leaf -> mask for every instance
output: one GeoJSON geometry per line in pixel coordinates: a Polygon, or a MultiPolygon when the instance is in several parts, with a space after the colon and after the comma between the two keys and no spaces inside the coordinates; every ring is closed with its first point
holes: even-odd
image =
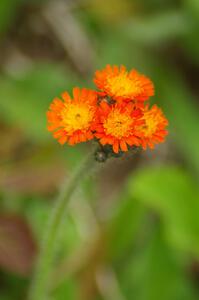
{"type": "Polygon", "coordinates": [[[24,276],[28,274],[31,270],[33,262],[35,258],[36,252],[36,246],[31,230],[25,220],[18,216],[14,215],[1,214],[0,217],[0,267],[7,271],[16,273],[24,276]]]}
{"type": "Polygon", "coordinates": [[[124,289],[128,295],[134,295],[135,300],[176,300],[197,299],[192,288],[183,271],[183,266],[182,262],[176,259],[176,253],[172,251],[164,241],[163,235],[161,227],[156,224],[151,237],[149,238],[147,243],[143,247],[138,250],[137,254],[130,259],[126,265],[124,271],[121,275],[124,289]]]}
{"type": "Polygon", "coordinates": [[[134,199],[136,199],[140,202],[145,204],[150,207],[159,214],[163,223],[164,223],[166,236],[172,245],[184,251],[199,255],[199,192],[196,184],[189,174],[182,169],[172,165],[170,166],[164,166],[143,168],[143,169],[129,179],[129,191],[134,199]]]}

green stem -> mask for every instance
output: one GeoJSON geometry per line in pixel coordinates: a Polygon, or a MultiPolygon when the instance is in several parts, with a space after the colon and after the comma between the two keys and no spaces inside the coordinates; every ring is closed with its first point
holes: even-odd
{"type": "Polygon", "coordinates": [[[49,279],[55,251],[55,247],[59,230],[61,224],[66,211],[66,207],[73,193],[78,186],[78,184],[85,176],[89,175],[95,164],[97,163],[92,152],[86,159],[77,169],[74,173],[70,180],[67,179],[60,189],[57,199],[55,199],[55,206],[50,216],[46,232],[38,259],[38,264],[37,264],[31,287],[30,288],[28,300],[46,300],[48,297],[48,293],[49,279]]]}

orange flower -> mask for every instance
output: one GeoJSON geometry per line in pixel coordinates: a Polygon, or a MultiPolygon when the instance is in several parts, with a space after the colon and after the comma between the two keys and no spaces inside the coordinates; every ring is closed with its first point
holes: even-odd
{"type": "Polygon", "coordinates": [[[103,70],[96,71],[94,81],[97,87],[101,90],[103,95],[107,95],[114,98],[115,100],[120,102],[124,100],[129,101],[133,100],[136,101],[146,101],[149,97],[154,95],[154,88],[153,84],[151,80],[145,76],[140,74],[135,70],[132,69],[129,73],[124,66],[119,66],[121,67],[107,65],[103,70]]]}
{"type": "Polygon", "coordinates": [[[72,145],[90,140],[94,138],[103,146],[107,145],[107,147],[100,147],[99,154],[103,152],[106,158],[112,156],[113,152],[121,154],[129,150],[132,146],[145,148],[149,147],[153,149],[155,144],[163,142],[165,137],[168,133],[166,129],[168,122],[160,108],[155,105],[149,108],[149,104],[145,105],[144,101],[154,94],[154,89],[153,84],[148,78],[134,70],[128,72],[124,66],[119,67],[107,65],[103,70],[96,72],[94,80],[101,92],[97,92],[92,90],[76,88],[73,89],[73,95],[72,99],[66,91],[62,95],[62,99],[56,98],[53,100],[47,113],[48,125],[48,130],[53,132],[53,136],[62,144],[67,143],[72,145]]]}
{"type": "Polygon", "coordinates": [[[53,136],[58,140],[61,145],[67,142],[71,145],[93,139],[92,126],[94,125],[95,117],[97,106],[96,107],[97,96],[96,92],[91,90],[85,89],[73,88],[73,100],[66,91],[62,95],[63,101],[58,98],[54,99],[47,114],[48,124],[48,131],[54,131],[53,136]]]}
{"type": "Polygon", "coordinates": [[[142,125],[144,121],[141,120],[142,114],[140,109],[135,109],[133,103],[123,104],[117,104],[110,105],[105,101],[101,101],[98,111],[98,123],[95,127],[96,132],[95,135],[99,140],[102,145],[108,144],[113,146],[113,152],[118,153],[120,149],[123,151],[128,151],[128,146],[140,146],[140,141],[139,137],[141,133],[137,131],[137,127],[142,125]]]}
{"type": "Polygon", "coordinates": [[[147,105],[144,110],[143,121],[144,119],[145,124],[141,126],[140,126],[139,130],[140,130],[143,136],[141,140],[141,142],[143,149],[146,149],[148,145],[151,149],[153,149],[155,144],[163,142],[165,137],[168,133],[167,129],[166,131],[165,129],[168,124],[168,121],[164,115],[161,109],[154,105],[149,110],[149,106],[147,105]]]}

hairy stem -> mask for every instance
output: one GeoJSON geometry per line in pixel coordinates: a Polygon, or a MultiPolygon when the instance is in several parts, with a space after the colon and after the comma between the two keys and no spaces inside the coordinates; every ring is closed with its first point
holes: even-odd
{"type": "Polygon", "coordinates": [[[59,229],[66,211],[66,207],[73,193],[78,186],[78,183],[85,177],[90,174],[91,171],[97,163],[94,158],[93,152],[80,165],[71,177],[71,178],[68,182],[68,178],[61,187],[58,195],[55,201],[55,206],[50,214],[48,223],[46,231],[41,249],[32,282],[30,288],[28,300],[44,300],[48,299],[48,293],[49,279],[52,266],[59,229]]]}

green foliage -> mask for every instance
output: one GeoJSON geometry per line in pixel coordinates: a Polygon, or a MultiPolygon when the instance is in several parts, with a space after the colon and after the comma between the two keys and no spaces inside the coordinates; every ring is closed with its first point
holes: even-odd
{"type": "Polygon", "coordinates": [[[13,19],[16,15],[18,6],[20,5],[21,1],[22,0],[1,0],[0,5],[0,34],[1,34],[12,24],[13,20],[13,19]]]}
{"type": "Polygon", "coordinates": [[[180,249],[194,254],[199,256],[199,217],[198,219],[199,211],[199,191],[196,184],[192,179],[189,174],[179,168],[172,166],[160,166],[153,168],[144,168],[137,173],[136,175],[129,179],[129,189],[133,198],[141,202],[154,209],[161,218],[164,224],[164,228],[167,239],[172,243],[172,245],[180,249]]]}
{"type": "Polygon", "coordinates": [[[1,278],[3,278],[3,285],[1,289],[0,300],[10,300],[14,299],[18,300],[24,297],[27,284],[28,283],[26,279],[20,277],[15,275],[16,274],[12,274],[1,272],[0,275],[1,278]]]}
{"type": "MultiPolygon", "coordinates": [[[[24,212],[28,219],[33,229],[34,233],[37,238],[38,242],[39,245],[42,240],[44,231],[48,218],[51,211],[51,206],[49,203],[45,202],[40,199],[35,198],[27,204],[24,210],[24,212]]],[[[74,221],[70,213],[70,211],[62,224],[62,227],[60,232],[59,241],[59,245],[60,245],[58,253],[61,256],[65,256],[67,252],[68,253],[72,253],[74,249],[78,244],[80,240],[79,233],[78,235],[77,229],[74,223],[74,221]]]]}
{"type": "Polygon", "coordinates": [[[1,114],[5,121],[12,124],[17,124],[25,133],[36,141],[40,140],[41,141],[45,140],[48,136],[46,128],[46,120],[45,115],[50,103],[54,97],[59,96],[63,91],[67,90],[71,91],[72,87],[78,83],[70,76],[68,76],[58,68],[52,65],[41,65],[34,68],[18,78],[6,77],[1,76],[0,81],[0,99],[3,99],[0,104],[1,110],[1,114]]]}
{"type": "Polygon", "coordinates": [[[172,40],[183,36],[189,34],[191,28],[188,20],[184,14],[178,10],[179,11],[168,11],[160,13],[157,13],[148,17],[137,17],[124,23],[121,29],[127,37],[135,43],[142,45],[153,47],[156,46],[166,46],[168,42],[172,40]]]}
{"type": "Polygon", "coordinates": [[[77,299],[78,291],[78,287],[74,280],[71,279],[66,281],[55,290],[52,296],[54,298],[51,300],[64,300],[66,299],[75,300],[77,299]]]}
{"type": "Polygon", "coordinates": [[[199,174],[199,153],[197,149],[199,148],[199,141],[197,133],[199,129],[198,117],[197,108],[195,104],[195,100],[193,94],[191,93],[184,80],[177,70],[174,68],[167,67],[163,64],[159,69],[158,66],[154,65],[154,77],[156,83],[157,81],[157,98],[159,99],[159,103],[163,106],[166,114],[168,114],[168,118],[170,122],[170,132],[176,145],[181,151],[191,167],[199,174]],[[186,122],[183,122],[184,118],[186,118],[186,122]],[[171,98],[174,101],[170,101],[171,98]]]}
{"type": "Polygon", "coordinates": [[[142,245],[142,247],[126,265],[123,272],[123,277],[122,279],[127,295],[134,295],[136,300],[156,300],[160,299],[165,300],[169,299],[176,300],[197,299],[194,291],[189,281],[183,273],[183,266],[181,262],[176,259],[176,254],[173,250],[169,248],[164,239],[162,230],[157,223],[153,225],[157,227],[150,236],[146,245],[142,245]]]}
{"type": "Polygon", "coordinates": [[[144,211],[142,205],[136,201],[132,201],[132,196],[126,192],[118,199],[118,203],[114,210],[109,226],[108,247],[110,258],[115,260],[120,259],[125,256],[132,247],[135,242],[140,226],[143,220],[144,211]]]}

